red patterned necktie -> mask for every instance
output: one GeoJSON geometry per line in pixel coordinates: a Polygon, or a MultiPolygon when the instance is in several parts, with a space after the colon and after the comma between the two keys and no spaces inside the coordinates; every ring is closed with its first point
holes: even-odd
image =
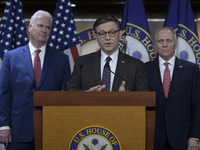
{"type": "Polygon", "coordinates": [[[166,62],[164,64],[166,67],[164,73],[163,82],[163,86],[166,99],[167,99],[169,91],[170,83],[170,79],[171,81],[170,76],[170,71],[168,65],[170,63],[166,62]]]}
{"type": "Polygon", "coordinates": [[[36,84],[37,88],[38,86],[41,72],[41,66],[39,54],[41,51],[42,50],[37,50],[35,51],[34,64],[34,73],[36,84]]]}

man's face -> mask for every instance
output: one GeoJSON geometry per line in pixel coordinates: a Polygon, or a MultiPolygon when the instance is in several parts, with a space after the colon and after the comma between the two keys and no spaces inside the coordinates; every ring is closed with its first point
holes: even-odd
{"type": "Polygon", "coordinates": [[[51,23],[50,19],[48,17],[44,17],[42,18],[38,18],[36,19],[34,24],[31,25],[30,23],[29,27],[30,39],[33,44],[37,44],[35,43],[42,45],[46,44],[47,40],[48,41],[50,33],[51,23]]]}
{"type": "Polygon", "coordinates": [[[166,61],[167,61],[175,54],[175,50],[177,46],[177,42],[175,38],[174,37],[173,33],[169,30],[162,30],[158,33],[157,38],[156,44],[157,48],[157,52],[158,52],[160,57],[164,59],[166,61]]]}
{"type": "Polygon", "coordinates": [[[112,54],[117,50],[120,38],[121,38],[122,32],[120,31],[119,30],[116,24],[114,24],[116,23],[111,21],[106,23],[100,24],[100,25],[96,27],[96,35],[95,33],[97,41],[100,47],[107,55],[111,55],[112,54]]]}

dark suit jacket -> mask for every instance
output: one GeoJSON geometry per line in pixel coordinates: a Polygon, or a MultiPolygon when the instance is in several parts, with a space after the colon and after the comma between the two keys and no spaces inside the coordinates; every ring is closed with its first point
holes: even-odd
{"type": "Polygon", "coordinates": [[[170,144],[173,150],[187,150],[187,141],[189,137],[200,138],[200,103],[199,105],[200,100],[197,94],[199,89],[198,87],[199,81],[199,70],[197,65],[177,58],[175,60],[175,64],[172,79],[170,86],[169,93],[167,100],[165,99],[163,87],[160,74],[159,63],[158,58],[154,61],[148,62],[145,65],[147,73],[147,79],[150,92],[151,91],[156,91],[156,118],[155,131],[154,150],[161,150],[166,138],[168,138],[170,144]]]}
{"type": "Polygon", "coordinates": [[[4,57],[2,67],[0,73],[0,126],[10,126],[11,130],[12,142],[27,142],[33,140],[33,107],[33,91],[56,91],[62,89],[63,81],[71,75],[70,68],[68,56],[57,51],[47,47],[45,55],[44,62],[40,79],[38,88],[36,88],[34,75],[29,46],[25,44],[25,46],[7,52],[4,57]]]}
{"type": "MultiPolygon", "coordinates": [[[[68,90],[87,90],[97,85],[101,85],[101,68],[100,70],[101,64],[100,60],[101,58],[101,52],[99,49],[99,51],[83,56],[78,57],[75,63],[74,70],[68,84],[68,90]]],[[[144,91],[148,90],[146,78],[146,74],[145,69],[143,62],[139,60],[125,54],[121,52],[119,52],[117,65],[116,68],[116,72],[115,72],[119,77],[115,76],[114,79],[113,84],[112,91],[118,91],[123,79],[126,81],[128,89],[131,91],[144,91]],[[122,79],[118,78],[121,77],[122,79]]]]}

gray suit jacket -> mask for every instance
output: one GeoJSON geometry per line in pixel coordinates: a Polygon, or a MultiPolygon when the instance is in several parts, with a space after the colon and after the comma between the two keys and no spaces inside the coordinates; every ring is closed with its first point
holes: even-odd
{"type": "MultiPolygon", "coordinates": [[[[100,59],[101,61],[101,52],[99,49],[99,51],[86,55],[78,57],[75,63],[74,69],[68,84],[68,86],[67,90],[73,91],[80,90],[87,90],[97,85],[101,85],[101,67],[100,69],[101,64],[100,59]]],[[[147,85],[145,68],[143,62],[137,59],[125,54],[121,52],[119,52],[117,65],[116,68],[116,72],[115,72],[119,77],[115,75],[113,83],[112,91],[118,91],[123,79],[125,80],[127,84],[128,90],[133,91],[147,91],[148,89],[148,85],[147,85]]]]}

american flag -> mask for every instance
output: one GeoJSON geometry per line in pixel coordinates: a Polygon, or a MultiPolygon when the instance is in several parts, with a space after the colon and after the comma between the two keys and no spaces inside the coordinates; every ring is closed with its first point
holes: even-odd
{"type": "Polygon", "coordinates": [[[26,31],[26,27],[23,14],[21,0],[7,0],[3,16],[1,20],[0,27],[0,69],[1,67],[2,62],[4,54],[4,53],[15,48],[22,46],[28,43],[28,37],[26,31]]]}
{"type": "Polygon", "coordinates": [[[71,4],[69,0],[58,0],[54,16],[51,30],[50,37],[48,42],[49,46],[55,48],[55,49],[63,52],[69,56],[70,62],[71,71],[73,71],[74,62],[79,55],[81,55],[81,48],[79,42],[78,34],[77,34],[72,12],[71,8],[71,4]]]}

